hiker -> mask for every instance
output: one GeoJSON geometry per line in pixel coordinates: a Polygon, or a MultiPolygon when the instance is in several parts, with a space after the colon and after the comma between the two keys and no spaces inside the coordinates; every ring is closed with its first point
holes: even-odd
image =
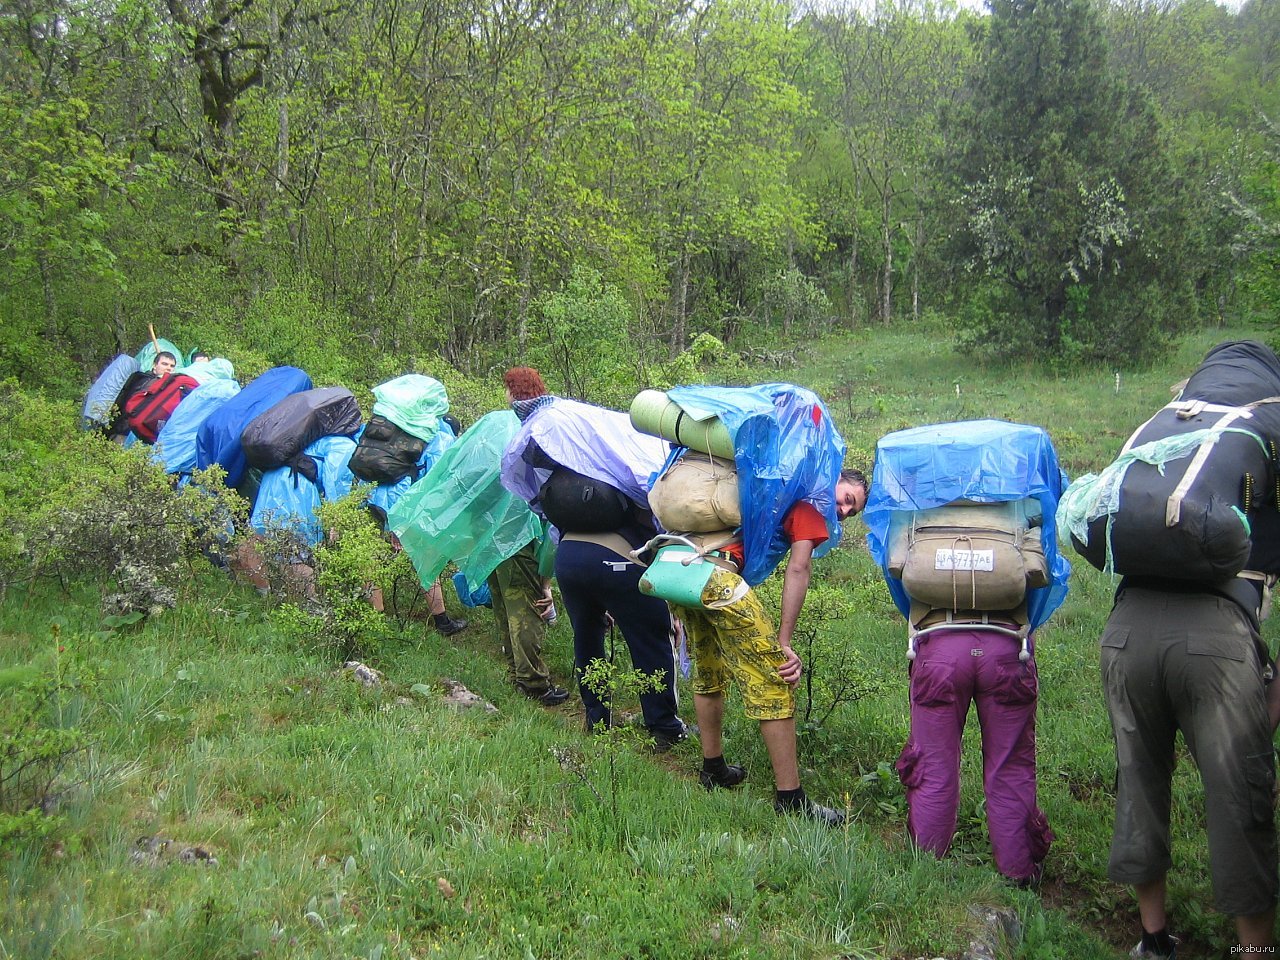
{"type": "Polygon", "coordinates": [[[1064,495],[1058,525],[1066,527],[1078,516],[1098,527],[1070,526],[1075,546],[1090,562],[1123,575],[1101,639],[1101,675],[1115,742],[1117,769],[1116,812],[1108,872],[1113,881],[1135,887],[1142,935],[1132,957],[1174,957],[1177,940],[1167,930],[1166,877],[1171,864],[1170,833],[1171,781],[1176,761],[1175,738],[1180,730],[1203,783],[1214,907],[1234,918],[1240,953],[1263,953],[1273,947],[1278,882],[1273,733],[1280,718],[1280,685],[1258,625],[1270,608],[1270,588],[1280,570],[1280,534],[1274,454],[1280,434],[1280,359],[1262,343],[1236,340],[1213,347],[1176,398],[1133,434],[1117,462],[1097,476],[1080,477],[1064,495]],[[1076,497],[1120,467],[1115,493],[1102,510],[1079,512],[1076,497]],[[1164,452],[1181,440],[1191,444],[1172,456],[1164,452]],[[1234,558],[1219,551],[1231,546],[1234,558]]]}
{"type": "MultiPolygon", "coordinates": [[[[854,469],[840,470],[844,445],[820,400],[810,391],[784,383],[749,388],[675,388],[666,394],[683,412],[677,420],[704,421],[714,414],[743,446],[726,451],[736,456],[742,518],[740,536],[712,552],[716,563],[695,605],[673,603],[674,613],[684,624],[695,668],[694,703],[703,757],[699,780],[708,789],[738,787],[747,777],[746,769],[725,761],[722,738],[724,697],[731,680],[739,682],[747,716],[757,721],[771,762],[775,788],[774,807],[780,813],[799,813],[831,827],[844,824],[843,812],[810,801],[801,785],[797,755],[794,690],[805,668],[791,642],[811,579],[811,559],[839,534],[839,522],[861,511],[869,492],[865,475],[854,469]],[[786,557],[779,626],[776,633],[752,586],[766,577],[786,557]],[[773,461],[771,470],[751,470],[756,457],[773,461]],[[741,429],[759,420],[771,429],[741,429]]],[[[679,566],[663,563],[660,553],[650,569],[679,566]]]]}
{"type": "Polygon", "coordinates": [[[980,727],[988,831],[996,869],[1022,887],[1038,882],[1054,835],[1037,803],[1035,727],[1038,693],[1033,634],[1066,597],[1070,566],[1058,551],[1051,519],[1066,481],[1047,433],[1039,427],[986,420],[925,426],[891,433],[877,443],[874,477],[865,515],[868,549],[880,567],[893,600],[907,621],[911,730],[896,764],[908,802],[907,831],[914,844],[942,859],[949,851],[957,824],[963,732],[972,702],[980,727]]]}
{"type": "Polygon", "coordinates": [[[171,352],[161,350],[156,356],[152,366],[151,372],[154,376],[163,378],[174,372],[177,367],[177,359],[171,352]]]}
{"type": "Polygon", "coordinates": [[[588,730],[599,731],[612,725],[612,704],[585,680],[589,666],[596,661],[612,662],[611,650],[606,649],[606,634],[615,624],[628,648],[632,667],[654,685],[638,695],[645,729],[660,753],[688,738],[690,731],[678,715],[671,617],[665,602],[640,593],[637,586],[643,568],[630,553],[643,545],[658,531],[647,507],[647,480],[660,466],[666,454],[665,443],[635,431],[625,414],[567,399],[548,398],[540,377],[528,368],[514,368],[507,373],[508,396],[528,412],[522,430],[511,440],[503,459],[503,483],[514,493],[529,500],[559,531],[554,568],[564,607],[573,629],[575,667],[588,730]]]}

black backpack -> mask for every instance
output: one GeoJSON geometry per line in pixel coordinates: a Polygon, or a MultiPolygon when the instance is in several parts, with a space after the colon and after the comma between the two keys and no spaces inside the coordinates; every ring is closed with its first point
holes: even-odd
{"type": "Polygon", "coordinates": [[[308,445],[324,436],[355,434],[361,423],[360,409],[351,391],[340,386],[308,390],[288,395],[249,422],[241,434],[241,443],[247,465],[264,471],[282,466],[289,466],[312,482],[317,483],[318,473],[315,461],[303,452],[308,445]]]}
{"type": "Polygon", "coordinates": [[[374,414],[366,427],[349,462],[350,471],[360,480],[377,484],[392,484],[407,476],[419,477],[419,462],[426,448],[426,442],[408,433],[383,416],[374,414]]]}
{"type": "Polygon", "coordinates": [[[539,494],[538,502],[546,518],[563,533],[599,533],[616,531],[633,521],[633,503],[619,490],[608,484],[582,475],[563,467],[558,467],[543,485],[539,494]]]}

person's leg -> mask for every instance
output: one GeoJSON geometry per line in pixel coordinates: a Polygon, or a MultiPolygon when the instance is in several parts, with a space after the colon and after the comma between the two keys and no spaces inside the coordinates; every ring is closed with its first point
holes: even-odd
{"type": "Polygon", "coordinates": [[[665,602],[640,593],[637,585],[643,569],[634,564],[619,568],[600,563],[601,577],[601,595],[627,645],[633,668],[647,677],[656,679],[659,688],[641,693],[639,699],[646,729],[657,738],[682,738],[685,734],[685,726],[679,717],[675,687],[675,662],[671,642],[671,615],[665,602]]]}
{"type": "Polygon", "coordinates": [[[777,791],[791,791],[800,789],[795,723],[794,717],[759,721],[760,730],[770,761],[777,791]]]}
{"type": "Polygon", "coordinates": [[[699,733],[704,759],[723,758],[723,740],[722,736],[723,724],[724,700],[723,694],[704,694],[694,693],[695,716],[699,727],[699,733]]]}
{"type": "MultiPolygon", "coordinates": [[[[509,645],[515,685],[528,696],[539,697],[551,689],[550,676],[541,655],[541,649],[547,628],[533,602],[542,596],[542,582],[538,574],[536,554],[532,542],[498,566],[495,570],[508,629],[509,645]]],[[[495,614],[498,606],[495,599],[495,614]]]]}
{"type": "Polygon", "coordinates": [[[1101,673],[1115,744],[1117,767],[1116,811],[1108,871],[1109,878],[1118,883],[1142,887],[1165,876],[1171,865],[1169,827],[1177,722],[1166,689],[1163,665],[1165,649],[1186,642],[1186,628],[1165,608],[1173,595],[1129,588],[1121,592],[1101,637],[1101,673]]]}
{"type": "Polygon", "coordinates": [[[1243,948],[1262,948],[1275,946],[1275,927],[1276,911],[1274,907],[1262,913],[1249,915],[1236,915],[1235,921],[1239,946],[1243,948]]]}
{"type": "Polygon", "coordinates": [[[556,555],[555,572],[563,604],[568,615],[573,632],[575,671],[584,708],[586,725],[590,728],[610,720],[610,705],[583,682],[584,671],[593,660],[607,659],[605,644],[606,627],[605,610],[593,581],[594,565],[587,549],[595,545],[567,539],[561,542],[556,555]]]}
{"type": "Polygon", "coordinates": [[[736,787],[746,779],[746,768],[725,762],[723,746],[723,726],[724,698],[730,679],[720,647],[720,637],[706,610],[677,608],[672,612],[684,622],[686,638],[695,669],[693,684],[694,707],[703,757],[699,780],[707,789],[736,787]]]}
{"type": "Polygon", "coordinates": [[[1018,641],[995,633],[975,631],[975,648],[984,652],[982,657],[971,657],[976,666],[975,702],[982,733],[984,789],[987,801],[987,820],[995,864],[1001,873],[1016,881],[1037,881],[1052,838],[1046,819],[1037,806],[1035,716],[1039,683],[1034,662],[1018,660],[1018,641]]]}
{"type": "Polygon", "coordinates": [[[1231,601],[1202,595],[1201,602],[1181,614],[1187,640],[1169,655],[1167,672],[1180,728],[1201,776],[1205,797],[1205,815],[1215,907],[1223,913],[1243,919],[1243,927],[1252,937],[1257,924],[1248,918],[1264,918],[1275,909],[1277,893],[1277,841],[1274,817],[1275,760],[1261,664],[1255,654],[1255,634],[1247,617],[1231,601]]]}
{"type": "Polygon", "coordinates": [[[960,763],[962,735],[973,690],[973,671],[968,632],[942,631],[922,639],[917,645],[917,657],[911,664],[910,693],[910,735],[897,764],[908,802],[907,830],[914,843],[942,858],[949,850],[956,825],[960,791],[960,763]]]}

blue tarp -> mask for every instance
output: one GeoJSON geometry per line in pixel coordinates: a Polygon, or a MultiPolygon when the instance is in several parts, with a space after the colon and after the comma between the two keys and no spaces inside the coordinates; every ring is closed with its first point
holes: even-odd
{"type": "Polygon", "coordinates": [[[1059,553],[1053,517],[1067,482],[1048,434],[1040,427],[993,420],[981,420],[925,426],[891,433],[879,441],[867,506],[862,515],[868,527],[868,547],[872,557],[881,567],[895,603],[905,617],[911,604],[900,582],[887,573],[889,531],[893,513],[940,507],[960,499],[983,503],[995,503],[1034,497],[1040,502],[1043,516],[1042,545],[1049,571],[1050,585],[1028,591],[1028,617],[1033,630],[1042,624],[1066,597],[1070,563],[1059,553]]]}
{"type": "Polygon", "coordinates": [[[181,401],[169,419],[158,433],[151,457],[152,461],[161,465],[166,472],[181,474],[193,472],[197,463],[197,435],[200,425],[218,409],[241,391],[240,385],[233,380],[214,379],[199,387],[181,401]]]}
{"type": "Polygon", "coordinates": [[[240,437],[246,425],[260,413],[268,409],[285,396],[312,388],[312,381],[305,372],[291,365],[271,368],[252,381],[237,395],[224,404],[200,425],[197,435],[197,466],[202,470],[215,463],[220,464],[226,472],[226,485],[233,487],[239,483],[245,471],[246,463],[240,437]]]}
{"type": "Polygon", "coordinates": [[[781,531],[782,520],[794,504],[804,499],[818,509],[826,523],[829,539],[814,550],[814,557],[822,556],[837,543],[842,532],[833,497],[845,454],[845,444],[820,398],[810,390],[783,382],[738,388],[702,386],[677,387],[667,391],[667,396],[695,419],[719,417],[733,441],[740,493],[745,560],[741,576],[755,586],[769,576],[790,547],[781,531]]]}
{"type": "Polygon", "coordinates": [[[119,413],[113,406],[118,396],[128,381],[139,369],[136,359],[128,355],[122,354],[112,360],[90,387],[85,399],[82,410],[82,428],[89,429],[95,426],[109,427],[115,415],[119,413]]]}
{"type": "Polygon", "coordinates": [[[322,500],[335,500],[349,492],[351,475],[347,466],[356,442],[347,436],[328,436],[317,439],[302,451],[317,462],[319,487],[287,466],[264,471],[251,517],[251,526],[259,533],[267,533],[272,529],[289,528],[301,539],[312,546],[320,542],[323,532],[316,512],[322,500]]]}

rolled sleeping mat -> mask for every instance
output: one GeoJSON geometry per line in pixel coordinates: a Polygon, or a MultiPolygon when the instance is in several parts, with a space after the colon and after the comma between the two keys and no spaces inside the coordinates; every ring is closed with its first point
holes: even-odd
{"type": "Polygon", "coordinates": [[[640,432],[660,437],[691,449],[733,461],[734,457],[733,441],[724,425],[716,416],[696,421],[661,390],[643,390],[633,401],[630,408],[630,418],[633,426],[640,432]]]}

